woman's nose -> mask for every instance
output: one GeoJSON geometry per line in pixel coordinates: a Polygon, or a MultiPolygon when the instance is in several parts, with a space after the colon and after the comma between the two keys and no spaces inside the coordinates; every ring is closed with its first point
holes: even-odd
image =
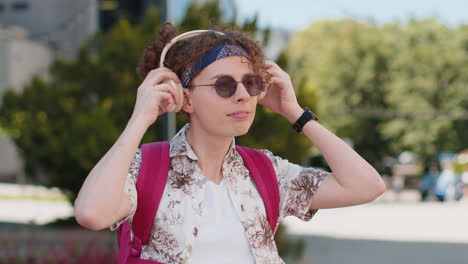
{"type": "Polygon", "coordinates": [[[237,88],[235,93],[234,96],[236,100],[237,101],[244,100],[248,100],[250,98],[250,94],[248,92],[246,88],[242,82],[238,82],[237,84],[237,88]]]}

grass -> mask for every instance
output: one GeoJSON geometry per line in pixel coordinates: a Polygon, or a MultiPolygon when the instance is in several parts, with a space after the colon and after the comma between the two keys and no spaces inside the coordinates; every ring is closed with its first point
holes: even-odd
{"type": "Polygon", "coordinates": [[[0,194],[0,200],[22,200],[49,201],[68,201],[67,197],[65,196],[56,196],[50,195],[52,196],[34,195],[6,195],[0,194]]]}
{"type": "Polygon", "coordinates": [[[68,198],[65,193],[61,190],[55,187],[49,188],[44,186],[38,185],[27,185],[7,183],[0,183],[0,200],[33,200],[56,201],[68,201],[68,198]]]}

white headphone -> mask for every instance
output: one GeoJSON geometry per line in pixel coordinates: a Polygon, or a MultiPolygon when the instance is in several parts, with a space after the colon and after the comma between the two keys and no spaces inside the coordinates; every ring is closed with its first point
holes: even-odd
{"type": "Polygon", "coordinates": [[[178,41],[184,39],[198,35],[202,33],[209,32],[213,32],[220,35],[224,35],[224,33],[216,31],[210,30],[195,30],[187,32],[186,32],[175,37],[168,43],[166,45],[162,51],[160,60],[160,64],[159,67],[164,67],[164,62],[166,54],[171,47],[178,41]]]}
{"type": "MultiPolygon", "coordinates": [[[[214,32],[221,35],[224,35],[224,33],[210,30],[195,30],[193,31],[186,32],[175,37],[168,43],[166,44],[161,53],[160,62],[159,67],[164,67],[164,63],[165,57],[168,51],[177,41],[198,35],[202,33],[209,32],[214,32]]],[[[170,112],[178,112],[183,108],[184,95],[183,88],[181,84],[177,84],[172,80],[163,80],[162,83],[169,82],[172,87],[176,90],[179,101],[177,105],[173,106],[170,112]]],[[[160,103],[160,108],[165,111],[165,101],[160,103]]]]}

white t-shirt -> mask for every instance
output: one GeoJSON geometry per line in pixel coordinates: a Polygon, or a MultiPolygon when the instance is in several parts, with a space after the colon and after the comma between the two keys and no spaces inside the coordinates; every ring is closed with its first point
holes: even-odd
{"type": "Polygon", "coordinates": [[[243,227],[232,203],[223,178],[219,185],[211,181],[207,181],[202,219],[198,231],[198,235],[194,241],[193,246],[192,255],[189,262],[191,264],[240,264],[251,264],[255,263],[253,255],[243,227]]]}

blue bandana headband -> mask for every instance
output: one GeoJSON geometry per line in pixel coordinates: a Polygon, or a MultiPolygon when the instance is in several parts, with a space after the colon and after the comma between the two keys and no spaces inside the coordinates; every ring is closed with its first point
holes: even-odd
{"type": "Polygon", "coordinates": [[[187,87],[193,78],[206,67],[215,61],[229,56],[241,56],[248,57],[249,55],[247,51],[241,47],[233,45],[220,45],[215,47],[208,51],[203,55],[192,65],[185,70],[182,74],[182,80],[181,80],[183,87],[187,87]]]}

